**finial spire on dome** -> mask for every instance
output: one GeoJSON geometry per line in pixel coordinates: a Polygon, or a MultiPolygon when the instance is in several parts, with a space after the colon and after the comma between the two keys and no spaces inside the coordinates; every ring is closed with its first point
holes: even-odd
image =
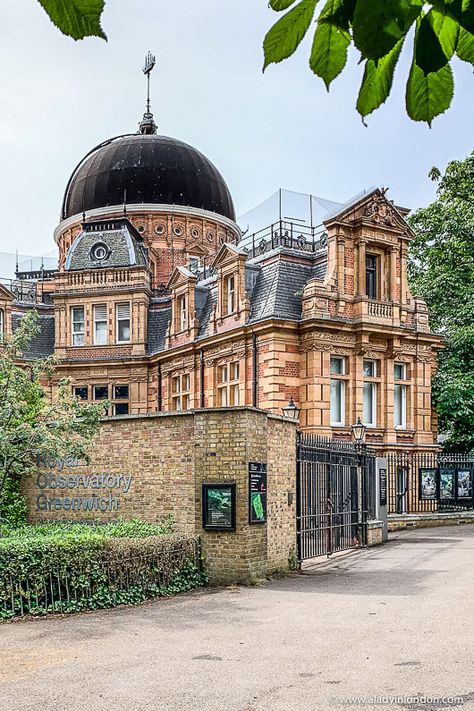
{"type": "Polygon", "coordinates": [[[145,74],[147,81],[147,91],[146,110],[143,116],[143,118],[139,125],[139,132],[142,134],[157,134],[157,126],[150,108],[150,75],[156,63],[156,58],[149,50],[145,58],[145,63],[143,69],[143,73],[145,74]]]}

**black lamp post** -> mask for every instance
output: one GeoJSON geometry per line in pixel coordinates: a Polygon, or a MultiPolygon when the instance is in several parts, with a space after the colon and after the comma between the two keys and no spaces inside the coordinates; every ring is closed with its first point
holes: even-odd
{"type": "Polygon", "coordinates": [[[292,397],[290,397],[289,401],[287,406],[281,408],[284,417],[297,421],[299,417],[301,409],[297,407],[292,397]]]}
{"type": "Polygon", "coordinates": [[[356,423],[352,425],[352,437],[354,442],[357,447],[362,447],[365,443],[366,430],[367,430],[366,426],[362,422],[359,416],[356,423]]]}

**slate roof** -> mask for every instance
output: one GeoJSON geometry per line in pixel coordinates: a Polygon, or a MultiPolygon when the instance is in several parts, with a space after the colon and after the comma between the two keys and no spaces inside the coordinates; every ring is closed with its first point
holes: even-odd
{"type": "MultiPolygon", "coordinates": [[[[308,280],[312,278],[323,279],[326,273],[327,255],[309,255],[279,248],[269,257],[267,254],[246,263],[245,284],[251,307],[249,324],[269,318],[284,319],[296,321],[301,318],[303,289],[308,280]],[[294,260],[297,256],[304,257],[301,261],[294,260]]],[[[171,308],[164,298],[154,298],[148,311],[148,334],[147,355],[153,355],[165,350],[166,342],[166,334],[171,318],[171,308]]],[[[198,338],[202,339],[210,335],[210,322],[213,310],[217,302],[217,276],[213,275],[196,284],[196,314],[199,324],[198,338]]],[[[34,339],[25,355],[26,359],[39,359],[54,353],[54,315],[39,313],[40,334],[34,339]]],[[[18,312],[12,314],[13,329],[17,330],[22,314],[18,312]]]]}
{"type": "Polygon", "coordinates": [[[138,234],[126,218],[120,220],[84,224],[83,230],[74,241],[69,251],[65,265],[65,271],[71,271],[95,268],[112,268],[132,266],[144,266],[147,262],[147,252],[138,234]],[[107,249],[107,254],[105,258],[99,261],[94,258],[94,244],[103,243],[107,249]]]}
{"type": "Polygon", "coordinates": [[[251,301],[251,311],[250,322],[272,317],[298,320],[301,316],[303,288],[312,275],[313,265],[308,265],[282,260],[277,260],[262,267],[256,282],[251,301]]]}
{"type": "Polygon", "coordinates": [[[171,308],[151,308],[148,313],[148,342],[147,353],[150,355],[163,351],[165,347],[165,341],[166,333],[171,317],[171,308]]]}
{"type": "MultiPolygon", "coordinates": [[[[48,357],[54,353],[55,323],[54,315],[44,314],[39,314],[38,322],[39,326],[39,334],[31,340],[28,349],[24,351],[24,357],[28,360],[39,360],[48,357]]],[[[12,312],[12,327],[14,333],[17,330],[24,314],[12,312]]]]}

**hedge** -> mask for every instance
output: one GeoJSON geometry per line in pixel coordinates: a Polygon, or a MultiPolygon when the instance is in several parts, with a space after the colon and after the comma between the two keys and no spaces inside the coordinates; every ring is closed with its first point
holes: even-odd
{"type": "Polygon", "coordinates": [[[199,538],[177,534],[146,535],[149,524],[133,523],[97,527],[81,526],[48,525],[44,527],[28,527],[0,540],[0,619],[29,614],[39,615],[54,612],[65,613],[111,607],[121,604],[133,604],[155,597],[177,593],[205,584],[206,578],[202,570],[199,538]],[[134,537],[122,537],[130,531],[134,531],[134,537]]]}

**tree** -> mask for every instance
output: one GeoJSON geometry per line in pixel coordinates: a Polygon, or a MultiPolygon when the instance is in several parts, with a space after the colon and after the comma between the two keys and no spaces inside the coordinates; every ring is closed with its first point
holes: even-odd
{"type": "Polygon", "coordinates": [[[434,402],[439,414],[440,432],[446,436],[446,447],[452,450],[471,451],[474,447],[474,151],[466,160],[450,162],[443,177],[438,169],[433,168],[430,174],[433,180],[439,181],[436,201],[427,207],[420,209],[410,217],[410,223],[416,234],[410,249],[409,272],[412,288],[426,300],[431,314],[431,325],[446,339],[446,347],[441,353],[433,390],[434,402]]]}
{"type": "MultiPolygon", "coordinates": [[[[356,106],[363,119],[385,102],[391,91],[395,68],[408,35],[413,31],[414,39],[411,67],[406,87],[406,110],[412,120],[430,123],[434,118],[449,108],[454,92],[454,80],[451,64],[454,56],[474,66],[474,0],[355,0],[325,0],[317,17],[309,64],[312,71],[324,81],[328,90],[331,83],[343,70],[346,65],[349,47],[352,43],[360,51],[364,72],[356,106]]],[[[276,12],[288,11],[271,27],[264,40],[264,70],[269,64],[280,62],[294,53],[308,31],[315,17],[319,0],[269,0],[269,6],[276,12]]],[[[101,26],[101,17],[104,7],[104,0],[39,0],[55,25],[65,34],[77,40],[89,36],[106,37],[101,26]]]]}
{"type": "Polygon", "coordinates": [[[53,358],[30,362],[22,361],[22,354],[29,343],[38,333],[38,318],[35,312],[30,312],[22,318],[18,330],[2,344],[0,355],[0,511],[6,521],[15,524],[26,509],[19,491],[19,479],[34,470],[37,454],[58,458],[71,457],[78,459],[87,457],[87,450],[93,437],[97,431],[100,417],[104,414],[103,405],[83,404],[74,397],[68,380],[61,381],[57,397],[54,402],[50,402],[43,383],[51,378],[55,364],[53,358]]]}

